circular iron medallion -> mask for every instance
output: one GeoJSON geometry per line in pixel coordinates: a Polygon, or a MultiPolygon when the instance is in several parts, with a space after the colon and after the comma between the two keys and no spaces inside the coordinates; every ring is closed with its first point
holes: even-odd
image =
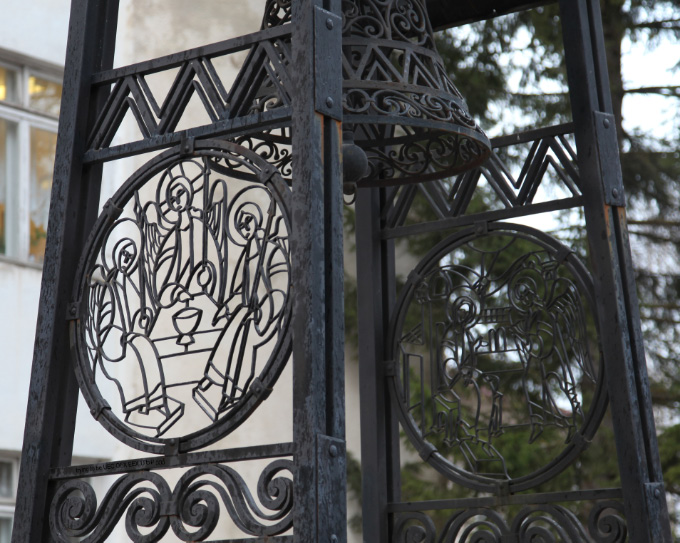
{"type": "Polygon", "coordinates": [[[525,490],[541,483],[563,470],[578,454],[593,436],[607,407],[595,320],[591,277],[573,252],[546,234],[524,226],[493,223],[480,232],[476,227],[459,232],[434,248],[411,273],[399,299],[392,322],[387,354],[390,389],[408,437],[425,460],[457,483],[473,489],[490,492],[525,490]]]}
{"type": "Polygon", "coordinates": [[[105,206],[89,238],[79,266],[75,287],[72,330],[77,380],[93,414],[111,434],[132,447],[151,453],[184,452],[203,447],[223,437],[241,424],[266,397],[290,356],[290,283],[288,198],[290,191],[276,170],[254,152],[225,141],[197,141],[189,154],[173,148],[154,158],[129,178],[105,206]]]}

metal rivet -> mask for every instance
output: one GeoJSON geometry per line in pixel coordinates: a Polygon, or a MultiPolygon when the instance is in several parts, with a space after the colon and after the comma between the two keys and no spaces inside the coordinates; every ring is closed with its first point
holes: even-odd
{"type": "Polygon", "coordinates": [[[338,454],[338,450],[336,445],[330,445],[329,449],[329,453],[331,457],[336,457],[338,454]]]}
{"type": "Polygon", "coordinates": [[[330,542],[333,543],[338,543],[338,539],[336,535],[334,534],[332,534],[330,538],[330,542]]]}
{"type": "Polygon", "coordinates": [[[608,119],[604,119],[603,121],[603,125],[605,129],[608,129],[610,127],[610,123],[608,119]]]}
{"type": "Polygon", "coordinates": [[[327,97],[326,100],[326,105],[328,108],[332,108],[334,104],[334,100],[330,97],[327,97]]]}
{"type": "Polygon", "coordinates": [[[332,19],[328,18],[326,20],[326,26],[328,30],[332,30],[334,27],[334,23],[332,19]]]}
{"type": "Polygon", "coordinates": [[[612,189],[611,193],[614,198],[617,198],[619,194],[618,190],[615,188],[613,189],[612,189]]]}
{"type": "Polygon", "coordinates": [[[656,498],[660,498],[661,494],[660,490],[658,488],[654,490],[654,495],[656,498]]]}
{"type": "Polygon", "coordinates": [[[77,309],[75,305],[72,305],[69,309],[69,311],[71,315],[75,315],[77,313],[77,309]]]}

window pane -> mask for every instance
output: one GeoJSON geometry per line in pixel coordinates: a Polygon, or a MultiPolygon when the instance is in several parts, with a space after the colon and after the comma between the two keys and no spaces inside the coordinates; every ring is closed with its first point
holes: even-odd
{"type": "Polygon", "coordinates": [[[57,134],[32,127],[31,132],[30,196],[30,239],[29,256],[30,260],[39,261],[43,260],[53,173],[57,134]]]}
{"type": "Polygon", "coordinates": [[[38,111],[55,116],[59,114],[62,91],[62,85],[36,76],[29,76],[29,107],[38,111]]]}
{"type": "Polygon", "coordinates": [[[13,103],[18,103],[19,99],[17,88],[18,77],[15,71],[0,66],[0,101],[5,101],[13,103]]]}
{"type": "Polygon", "coordinates": [[[0,254],[6,254],[8,239],[7,235],[8,225],[7,226],[8,185],[13,177],[13,165],[16,163],[14,159],[16,155],[15,149],[12,144],[14,143],[16,136],[16,125],[0,118],[0,254]]]}
{"type": "Polygon", "coordinates": [[[13,519],[10,517],[0,517],[0,543],[10,543],[11,540],[12,522],[13,519]]]}
{"type": "Polygon", "coordinates": [[[0,497],[6,498],[10,498],[14,496],[13,464],[12,462],[0,461],[0,497]]]}

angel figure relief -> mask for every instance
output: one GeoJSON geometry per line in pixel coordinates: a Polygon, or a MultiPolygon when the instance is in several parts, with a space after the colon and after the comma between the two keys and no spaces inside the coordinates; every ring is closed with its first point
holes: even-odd
{"type": "Polygon", "coordinates": [[[598,373],[591,355],[583,296],[575,279],[552,253],[535,246],[522,254],[516,250],[517,239],[507,235],[496,237],[493,243],[466,246],[465,263],[457,263],[463,252],[452,252],[417,280],[409,310],[413,318],[420,314],[419,334],[405,333],[400,342],[404,380],[410,380],[404,398],[423,438],[459,452],[467,471],[477,474],[494,475],[508,479],[514,476],[506,461],[508,442],[504,436],[519,431],[529,445],[537,442],[548,428],[560,435],[564,447],[586,422],[583,389],[594,386],[598,373]],[[424,349],[429,353],[429,363],[412,364],[428,355],[416,355],[424,349]]]}
{"type": "Polygon", "coordinates": [[[181,430],[169,430],[188,413],[202,414],[207,426],[237,407],[264,366],[260,360],[272,350],[277,341],[286,304],[289,278],[286,225],[283,213],[269,189],[261,184],[217,177],[209,159],[181,159],[135,193],[125,207],[124,214],[109,230],[90,277],[86,328],[86,343],[92,372],[114,382],[120,398],[120,418],[137,431],[155,438],[172,436],[181,430]]]}

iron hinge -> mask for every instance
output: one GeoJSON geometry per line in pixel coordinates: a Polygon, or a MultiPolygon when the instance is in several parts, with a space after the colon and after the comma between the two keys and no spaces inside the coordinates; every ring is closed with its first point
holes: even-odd
{"type": "Polygon", "coordinates": [[[397,364],[394,360],[384,361],[384,376],[387,378],[391,378],[396,376],[397,368],[397,364]]]}
{"type": "Polygon", "coordinates": [[[164,452],[165,456],[176,456],[180,453],[179,448],[180,442],[178,438],[168,439],[165,443],[164,448],[164,452]]]}
{"type": "Polygon", "coordinates": [[[317,6],[314,15],[314,62],[315,84],[315,110],[320,113],[336,120],[342,120],[342,78],[340,68],[342,64],[342,18],[329,11],[317,6]]]}
{"type": "Polygon", "coordinates": [[[265,387],[259,378],[254,378],[250,385],[250,389],[257,398],[262,401],[269,397],[273,389],[265,387]]]}
{"type": "Polygon", "coordinates": [[[190,156],[194,155],[195,151],[195,138],[188,136],[186,132],[182,132],[180,138],[180,156],[190,156]]]}
{"type": "Polygon", "coordinates": [[[79,316],[79,309],[81,304],[80,300],[73,302],[69,303],[67,309],[67,314],[66,321],[73,321],[78,320],[79,316]]]}
{"type": "Polygon", "coordinates": [[[479,236],[486,235],[488,232],[488,221],[475,221],[474,224],[474,230],[476,235],[479,236]]]}
{"type": "Polygon", "coordinates": [[[123,211],[123,209],[118,207],[114,204],[112,199],[108,199],[104,205],[102,209],[102,215],[106,217],[107,224],[111,224],[115,222],[119,218],[123,211]]]}
{"type": "Polygon", "coordinates": [[[616,135],[616,127],[614,115],[600,112],[594,112],[595,132],[601,181],[604,194],[604,203],[609,206],[620,207],[625,207],[625,197],[620,163],[618,141],[616,135]]]}

